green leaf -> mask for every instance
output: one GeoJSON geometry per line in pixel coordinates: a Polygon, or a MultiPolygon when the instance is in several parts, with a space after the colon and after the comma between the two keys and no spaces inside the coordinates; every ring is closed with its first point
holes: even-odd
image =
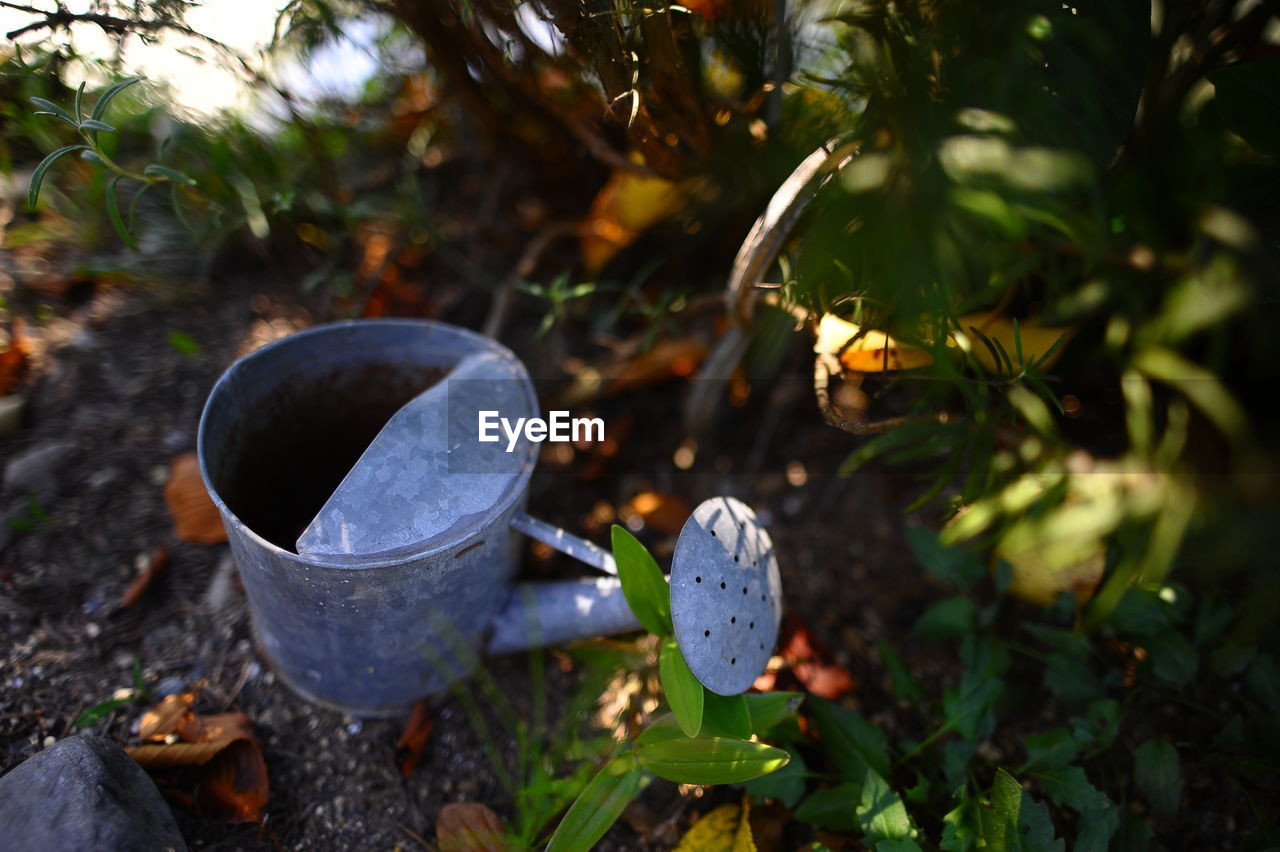
{"type": "Polygon", "coordinates": [[[174,169],[158,164],[150,164],[144,169],[143,174],[148,177],[168,180],[178,184],[189,186],[196,186],[198,181],[174,169]]]}
{"type": "Polygon", "coordinates": [[[86,727],[94,724],[109,715],[118,708],[131,702],[133,698],[127,697],[107,701],[93,706],[81,713],[74,721],[74,727],[86,727]]]}
{"type": "Polygon", "coordinates": [[[1086,812],[1096,811],[1100,812],[1113,806],[1108,797],[1090,783],[1083,769],[1078,766],[1067,766],[1037,771],[1032,773],[1041,783],[1044,793],[1058,805],[1070,808],[1082,814],[1086,812]]]}
{"type": "Polygon", "coordinates": [[[681,740],[687,738],[675,718],[674,714],[666,713],[655,718],[636,738],[636,745],[641,746],[669,740],[681,740]]]}
{"type": "Polygon", "coordinates": [[[201,353],[201,347],[198,341],[190,335],[180,331],[175,330],[169,332],[167,339],[169,345],[179,353],[190,358],[197,358],[201,353]]]}
{"type": "Polygon", "coordinates": [[[116,128],[111,125],[104,122],[93,119],[86,119],[79,123],[80,128],[98,132],[116,132],[116,128]]]}
{"type": "Polygon", "coordinates": [[[791,749],[786,749],[790,759],[787,765],[765,776],[750,780],[742,785],[745,792],[757,800],[764,799],[776,800],[788,808],[794,808],[804,795],[807,786],[808,770],[799,752],[791,749]]]}
{"type": "Polygon", "coordinates": [[[1181,796],[1180,766],[1178,753],[1173,746],[1163,741],[1152,739],[1143,743],[1135,752],[1135,783],[1150,805],[1154,814],[1161,820],[1170,819],[1176,813],[1181,796]]]}
{"type": "Polygon", "coordinates": [[[80,153],[83,160],[101,168],[110,169],[110,167],[105,159],[95,151],[90,148],[87,148],[80,153]]]}
{"type": "Polygon", "coordinates": [[[91,115],[91,120],[101,120],[108,106],[113,99],[128,87],[140,81],[142,77],[131,77],[117,83],[105,91],[99,98],[95,105],[91,115]]]}
{"type": "Polygon", "coordinates": [[[177,218],[189,235],[196,238],[196,233],[183,208],[181,196],[181,185],[177,183],[172,183],[170,196],[171,206],[177,218]]]}
{"type": "Polygon", "coordinates": [[[986,573],[982,563],[975,555],[962,548],[946,546],[940,542],[938,534],[926,528],[910,526],[903,531],[907,542],[917,562],[933,577],[942,581],[950,581],[962,588],[980,579],[986,573]]]}
{"type": "Polygon", "coordinates": [[[868,773],[862,787],[857,812],[859,820],[868,842],[875,843],[884,840],[900,840],[912,838],[916,833],[902,801],[879,773],[868,773]]]}
{"type": "Polygon", "coordinates": [[[705,689],[690,670],[674,637],[668,637],[663,640],[660,653],[659,670],[663,691],[681,729],[688,737],[696,737],[702,726],[705,689]]]}
{"type": "Polygon", "coordinates": [[[1148,638],[1143,643],[1152,665],[1152,672],[1160,679],[1178,686],[1190,683],[1195,677],[1198,666],[1198,656],[1190,642],[1179,632],[1173,629],[1166,629],[1148,638]]]}
{"type": "Polygon", "coordinates": [[[924,639],[948,639],[963,636],[972,631],[976,620],[976,607],[968,597],[958,596],[942,601],[932,606],[922,614],[912,629],[912,636],[924,639]]]}
{"type": "Polygon", "coordinates": [[[88,149],[83,145],[68,145],[60,148],[52,152],[42,160],[33,172],[30,182],[28,196],[28,205],[31,210],[35,209],[42,183],[48,170],[57,160],[66,155],[73,152],[88,149]]]}
{"type": "Polygon", "coordinates": [[[1064,848],[1064,841],[1055,838],[1053,826],[1047,809],[1043,803],[1037,803],[1004,769],[999,769],[991,793],[992,816],[986,821],[983,832],[989,852],[1061,852],[1064,848]]]}
{"type": "Polygon", "coordinates": [[[1273,82],[1280,77],[1280,58],[1264,57],[1253,61],[1241,62],[1217,69],[1206,75],[1215,88],[1214,104],[1224,125],[1259,151],[1274,154],[1280,153],[1280,96],[1273,82]]]}
{"type": "Polygon", "coordinates": [[[943,708],[947,726],[958,733],[967,740],[976,741],[987,737],[994,726],[994,704],[1004,686],[999,679],[970,670],[965,672],[958,686],[944,691],[943,708]]]}
{"type": "Polygon", "coordinates": [[[68,123],[74,127],[79,125],[76,119],[64,109],[56,104],[46,99],[38,97],[31,97],[30,101],[41,109],[34,114],[39,115],[50,115],[68,123]]]}
{"type": "Polygon", "coordinates": [[[634,754],[644,767],[658,776],[677,783],[704,785],[739,783],[770,773],[786,765],[789,759],[787,752],[765,744],[720,737],[701,737],[697,738],[668,740],[641,746],[634,754]]]}
{"type": "Polygon", "coordinates": [[[567,812],[554,833],[547,848],[548,852],[589,852],[613,824],[642,788],[645,774],[630,755],[623,755],[611,761],[589,782],[567,812]]]}
{"type": "Polygon", "coordinates": [[[1249,667],[1245,680],[1245,684],[1256,698],[1273,713],[1280,712],[1280,667],[1269,653],[1260,652],[1249,667]]]}
{"type": "Polygon", "coordinates": [[[748,739],[752,734],[752,723],[749,709],[744,695],[722,696],[708,690],[706,691],[703,717],[706,734],[714,736],[724,736],[740,739],[748,739]]]}
{"type": "Polygon", "coordinates": [[[861,784],[868,769],[884,776],[889,774],[889,761],[886,751],[886,738],[882,731],[868,722],[854,710],[844,708],[833,702],[815,696],[810,699],[809,708],[828,755],[838,768],[842,778],[861,784]]]}
{"type": "Polygon", "coordinates": [[[909,838],[902,838],[900,839],[887,839],[879,841],[875,845],[875,852],[922,852],[921,847],[913,840],[909,838]]]}
{"type": "Polygon", "coordinates": [[[1074,738],[1083,745],[1087,747],[1090,754],[1095,754],[1109,748],[1114,741],[1119,731],[1120,717],[1119,705],[1112,699],[1100,699],[1089,703],[1084,717],[1073,717],[1071,721],[1074,738]]]}
{"type": "Polygon", "coordinates": [[[965,790],[961,788],[959,804],[943,817],[943,831],[939,847],[946,852],[971,852],[978,847],[979,836],[978,821],[978,813],[979,805],[968,796],[965,790]]]}
{"type": "Polygon", "coordinates": [[[1111,839],[1121,823],[1121,810],[1108,802],[1108,807],[1100,810],[1089,811],[1081,814],[1079,822],[1080,826],[1072,852],[1107,852],[1111,847],[1111,839]]]}
{"type": "Polygon", "coordinates": [[[922,705],[925,700],[924,693],[918,683],[910,673],[898,652],[885,640],[877,640],[877,647],[882,661],[890,676],[891,687],[895,698],[907,701],[916,706],[922,705]]]}
{"type": "Polygon", "coordinates": [[[776,691],[776,692],[744,694],[744,696],[750,716],[751,732],[760,735],[789,718],[793,718],[804,698],[804,694],[797,692],[776,691]]]}
{"type": "Polygon", "coordinates": [[[857,810],[861,794],[861,785],[851,782],[847,782],[834,787],[818,789],[805,798],[796,810],[794,815],[797,820],[835,831],[851,831],[859,827],[857,810]]]}
{"type": "Polygon", "coordinates": [[[650,554],[631,533],[621,526],[613,525],[612,530],[612,549],[625,598],[636,617],[647,630],[659,636],[668,636],[672,631],[669,589],[660,569],[650,554]]]}
{"type": "Polygon", "coordinates": [[[109,219],[118,236],[131,249],[137,251],[138,247],[129,232],[119,209],[117,195],[117,185],[121,179],[121,175],[114,175],[108,183],[105,190],[105,197],[106,207],[109,219]]]}
{"type": "Polygon", "coordinates": [[[1025,737],[1024,742],[1028,756],[1027,762],[1024,766],[1024,771],[1049,770],[1067,766],[1076,758],[1080,751],[1081,745],[1067,729],[1059,728],[1025,737]]]}
{"type": "Polygon", "coordinates": [[[86,86],[86,82],[82,81],[77,89],[74,101],[74,113],[77,121],[81,121],[83,118],[82,103],[84,91],[86,86]]]}
{"type": "Polygon", "coordinates": [[[1044,687],[1066,704],[1078,706],[1102,697],[1105,693],[1101,682],[1089,667],[1086,661],[1073,653],[1061,651],[1050,654],[1047,658],[1043,678],[1044,687]]]}

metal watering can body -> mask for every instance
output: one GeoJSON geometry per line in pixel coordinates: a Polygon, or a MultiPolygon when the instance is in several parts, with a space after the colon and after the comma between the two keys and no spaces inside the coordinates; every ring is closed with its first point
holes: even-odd
{"type": "MultiPolygon", "coordinates": [[[[492,407],[517,418],[538,415],[536,396],[524,366],[504,346],[465,329],[427,320],[358,320],[312,328],[264,347],[232,364],[212,390],[199,424],[198,451],[204,481],[222,517],[249,601],[256,641],[279,675],[301,695],[318,703],[362,716],[394,715],[475,669],[481,651],[506,652],[638,628],[615,577],[513,586],[522,531],[608,572],[613,563],[608,553],[523,514],[538,445],[524,440],[515,450],[476,443],[476,409],[492,407]]],[[[755,603],[749,656],[743,638],[711,637],[699,618],[685,617],[686,632],[704,644],[701,678],[712,688],[737,687],[774,639],[780,608],[776,564],[766,534],[748,528],[732,555],[724,549],[737,533],[723,518],[753,515],[742,504],[720,502],[680,535],[687,552],[712,544],[724,573],[763,559],[760,577],[742,580],[742,604],[755,603]]],[[[678,564],[673,567],[673,613],[680,628],[676,588],[702,593],[706,560],[685,559],[699,580],[676,583],[678,564]]]]}

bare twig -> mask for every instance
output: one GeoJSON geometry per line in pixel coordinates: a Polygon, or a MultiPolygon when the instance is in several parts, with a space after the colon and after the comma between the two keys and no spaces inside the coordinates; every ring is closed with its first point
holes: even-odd
{"type": "Polygon", "coordinates": [[[485,335],[496,339],[501,333],[507,319],[515,290],[520,281],[527,279],[532,273],[543,253],[554,240],[566,236],[575,235],[580,232],[580,223],[576,220],[551,223],[538,232],[527,244],[518,261],[499,286],[483,329],[485,335]]]}

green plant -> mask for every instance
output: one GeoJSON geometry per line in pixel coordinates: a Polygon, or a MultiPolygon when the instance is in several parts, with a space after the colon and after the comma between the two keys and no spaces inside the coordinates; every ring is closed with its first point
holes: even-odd
{"type": "Polygon", "coordinates": [[[197,181],[171,167],[158,163],[147,164],[139,173],[118,165],[103,146],[100,134],[115,134],[116,128],[103,120],[111,101],[131,86],[141,81],[141,77],[132,77],[115,83],[100,94],[87,118],[84,113],[85,83],[79,84],[71,112],[44,98],[32,97],[30,101],[40,108],[34,115],[47,116],[70,125],[82,139],[82,143],[65,145],[48,154],[36,167],[30,180],[27,205],[35,210],[47,171],[62,157],[78,152],[82,158],[113,173],[105,188],[106,210],[112,226],[120,237],[130,248],[137,249],[129,225],[139,202],[147,191],[158,185],[170,185],[173,212],[186,225],[187,221],[180,192],[182,187],[194,187],[197,181]],[[127,219],[120,211],[117,187],[121,179],[141,183],[130,203],[127,219]]]}
{"type": "Polygon", "coordinates": [[[150,697],[150,689],[143,679],[140,663],[135,660],[132,668],[133,687],[119,690],[113,698],[96,704],[85,710],[77,716],[73,723],[78,728],[88,727],[111,715],[114,711],[128,704],[141,705],[150,697]]]}
{"type": "Polygon", "coordinates": [[[612,529],[613,552],[625,598],[641,624],[660,639],[659,670],[662,688],[671,710],[650,723],[596,774],[565,814],[547,846],[551,852],[589,851],[653,775],[679,783],[704,785],[745,783],[782,769],[791,760],[788,752],[752,739],[766,734],[794,712],[800,696],[783,694],[720,696],[705,689],[690,671],[672,634],[668,585],[652,556],[626,529],[615,525],[612,529]]]}

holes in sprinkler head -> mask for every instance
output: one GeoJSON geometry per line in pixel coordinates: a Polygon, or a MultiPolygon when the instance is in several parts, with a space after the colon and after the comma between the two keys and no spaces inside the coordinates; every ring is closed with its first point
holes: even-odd
{"type": "Polygon", "coordinates": [[[702,582],[702,578],[700,576],[696,576],[698,577],[695,577],[695,582],[700,584],[702,582]]]}
{"type": "Polygon", "coordinates": [[[713,529],[709,531],[711,532],[710,533],[713,538],[717,537],[717,535],[714,529],[713,529]]]}
{"type": "Polygon", "coordinates": [[[732,616],[734,617],[731,617],[731,624],[736,624],[736,616],[732,616]]]}
{"type": "Polygon", "coordinates": [[[749,623],[749,629],[754,629],[754,621],[753,621],[749,623]]]}
{"type": "Polygon", "coordinates": [[[761,602],[765,602],[766,600],[766,595],[762,594],[760,598],[761,602]]]}
{"type": "Polygon", "coordinates": [[[723,580],[720,584],[720,587],[722,590],[726,588],[726,584],[723,580]]]}
{"type": "Polygon", "coordinates": [[[737,563],[739,562],[739,556],[735,554],[733,558],[734,558],[734,562],[737,563]]]}
{"type": "Polygon", "coordinates": [[[743,586],[742,590],[742,594],[744,595],[748,594],[748,588],[743,586]]]}
{"type": "Polygon", "coordinates": [[[730,662],[732,666],[733,665],[736,665],[736,658],[731,658],[730,662]]]}
{"type": "Polygon", "coordinates": [[[708,628],[708,630],[704,630],[704,637],[709,637],[711,632],[708,628]]]}

